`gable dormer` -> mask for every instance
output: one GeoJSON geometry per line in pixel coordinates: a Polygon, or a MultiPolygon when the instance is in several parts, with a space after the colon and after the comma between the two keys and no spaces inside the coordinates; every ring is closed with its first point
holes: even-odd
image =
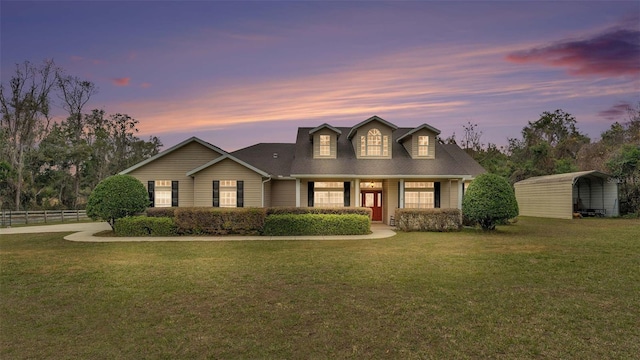
{"type": "Polygon", "coordinates": [[[335,159],[337,156],[337,141],[342,132],[338,129],[330,125],[325,123],[309,131],[309,138],[313,145],[313,159],[335,159]]]}
{"type": "Polygon", "coordinates": [[[435,159],[435,145],[437,136],[441,131],[427,124],[422,124],[422,125],[413,129],[397,139],[396,141],[401,144],[411,156],[413,159],[435,159]]]}
{"type": "Polygon", "coordinates": [[[354,126],[349,132],[348,137],[354,147],[354,151],[357,159],[392,159],[392,149],[391,142],[393,131],[397,129],[397,126],[377,116],[374,116],[354,126]]]}

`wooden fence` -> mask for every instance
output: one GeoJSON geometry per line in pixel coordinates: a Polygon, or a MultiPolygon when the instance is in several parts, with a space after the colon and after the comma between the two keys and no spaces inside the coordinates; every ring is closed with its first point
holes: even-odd
{"type": "Polygon", "coordinates": [[[45,210],[41,211],[2,211],[0,218],[0,226],[4,227],[8,226],[29,224],[46,223],[66,222],[75,221],[88,220],[85,210],[45,210]]]}

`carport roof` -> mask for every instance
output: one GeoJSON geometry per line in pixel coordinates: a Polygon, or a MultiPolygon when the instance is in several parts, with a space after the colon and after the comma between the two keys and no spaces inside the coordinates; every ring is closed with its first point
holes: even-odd
{"type": "Polygon", "coordinates": [[[520,181],[515,183],[514,186],[532,184],[552,183],[557,182],[570,182],[572,183],[578,178],[590,175],[596,177],[605,179],[610,177],[610,175],[598,171],[592,170],[590,171],[585,171],[568,173],[533,177],[520,181]]]}

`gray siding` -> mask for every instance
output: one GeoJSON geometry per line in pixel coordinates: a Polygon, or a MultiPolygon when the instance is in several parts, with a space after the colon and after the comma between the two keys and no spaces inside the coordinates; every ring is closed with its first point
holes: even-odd
{"type": "Polygon", "coordinates": [[[375,120],[364,125],[357,129],[357,133],[352,139],[352,141],[357,158],[364,158],[362,159],[372,158],[385,159],[392,158],[392,143],[393,139],[392,134],[392,129],[386,125],[375,120]],[[383,139],[386,135],[388,138],[388,156],[381,156],[377,157],[363,156],[360,151],[361,150],[360,143],[361,136],[367,136],[368,131],[375,128],[381,132],[383,139]]]}
{"type": "Polygon", "coordinates": [[[313,134],[313,158],[334,158],[334,160],[337,156],[337,134],[333,131],[329,129],[325,128],[313,134]],[[331,139],[330,148],[330,156],[320,156],[320,135],[329,135],[331,139]]]}
{"type": "Polygon", "coordinates": [[[230,159],[225,159],[195,174],[194,188],[195,196],[194,206],[207,207],[211,207],[213,202],[213,188],[212,186],[213,180],[240,180],[244,181],[244,207],[262,207],[262,176],[230,159]]]}
{"type": "MultiPolygon", "coordinates": [[[[271,207],[295,207],[296,203],[296,180],[271,180],[271,207]]],[[[306,200],[306,196],[304,199],[306,200]]]]}
{"type": "Polygon", "coordinates": [[[165,180],[179,181],[179,207],[185,207],[194,206],[194,193],[193,178],[186,176],[186,173],[220,156],[217,152],[202,145],[196,142],[192,142],[184,146],[141,167],[130,172],[129,175],[133,176],[142,182],[146,187],[148,181],[165,180]]]}

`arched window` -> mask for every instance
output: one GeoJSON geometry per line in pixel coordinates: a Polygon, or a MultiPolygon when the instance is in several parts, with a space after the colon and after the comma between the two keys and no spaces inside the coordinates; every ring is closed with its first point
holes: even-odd
{"type": "Polygon", "coordinates": [[[367,135],[367,156],[378,156],[382,155],[382,136],[379,130],[374,128],[369,131],[367,135]]]}
{"type": "Polygon", "coordinates": [[[388,136],[383,136],[379,130],[374,128],[368,131],[367,136],[361,136],[361,156],[388,156],[388,136]]]}

